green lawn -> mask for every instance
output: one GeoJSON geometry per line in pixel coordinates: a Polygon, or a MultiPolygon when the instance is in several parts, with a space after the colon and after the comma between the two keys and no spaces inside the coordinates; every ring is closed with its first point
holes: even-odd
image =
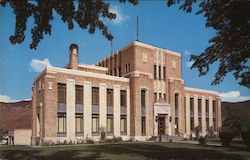
{"type": "Polygon", "coordinates": [[[115,144],[87,144],[68,146],[53,146],[34,148],[21,146],[17,146],[1,147],[0,152],[0,159],[12,159],[19,160],[23,159],[32,160],[36,160],[40,159],[45,160],[59,159],[57,160],[84,159],[91,159],[106,160],[110,159],[121,160],[140,160],[145,159],[150,160],[163,159],[161,160],[170,159],[183,159],[187,160],[204,159],[232,160],[237,159],[250,159],[250,152],[244,151],[244,148],[230,148],[207,146],[202,147],[198,145],[188,144],[174,143],[169,142],[167,143],[137,143],[115,144]]]}

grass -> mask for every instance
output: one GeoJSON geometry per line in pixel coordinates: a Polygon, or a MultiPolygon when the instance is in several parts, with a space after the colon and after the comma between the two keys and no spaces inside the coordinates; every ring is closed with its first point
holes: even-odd
{"type": "Polygon", "coordinates": [[[0,148],[0,159],[9,159],[40,160],[51,160],[55,159],[66,160],[74,159],[78,160],[82,159],[93,160],[91,159],[106,160],[110,159],[121,160],[141,160],[145,159],[150,160],[156,160],[160,159],[164,160],[169,159],[187,160],[202,159],[233,160],[250,159],[250,152],[245,151],[243,148],[229,148],[209,146],[201,146],[192,144],[172,143],[137,143],[115,144],[85,144],[68,146],[51,146],[34,148],[30,147],[18,146],[8,146],[0,148]]]}

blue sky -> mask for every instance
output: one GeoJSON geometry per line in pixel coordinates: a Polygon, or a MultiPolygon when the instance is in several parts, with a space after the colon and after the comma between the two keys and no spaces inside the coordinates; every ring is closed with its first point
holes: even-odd
{"type": "MultiPolygon", "coordinates": [[[[195,13],[188,14],[178,10],[178,5],[168,8],[165,1],[156,2],[148,1],[144,1],[135,6],[127,3],[123,4],[111,2],[111,11],[117,14],[117,19],[112,21],[104,20],[114,36],[113,45],[113,51],[119,50],[136,39],[136,15],[139,15],[139,41],[163,48],[180,52],[182,55],[182,77],[185,81],[185,86],[218,91],[221,95],[224,101],[241,101],[250,99],[250,92],[248,88],[239,85],[232,75],[229,73],[221,84],[214,86],[211,83],[217,70],[218,64],[212,65],[207,75],[199,78],[197,69],[191,70],[189,66],[189,58],[190,54],[199,54],[209,46],[208,40],[216,33],[213,29],[205,27],[205,18],[201,15],[195,15],[195,13]]],[[[33,28],[33,20],[31,17],[28,21],[27,29],[25,33],[25,40],[22,44],[12,45],[9,40],[9,36],[14,33],[15,21],[15,17],[11,8],[8,6],[5,8],[0,7],[0,66],[1,64],[0,75],[1,79],[0,84],[0,101],[13,101],[31,98],[31,87],[34,79],[45,66],[49,65],[61,67],[68,63],[69,58],[69,47],[72,42],[78,44],[79,50],[79,63],[94,64],[110,54],[110,42],[104,38],[100,31],[97,29],[95,34],[91,35],[85,30],[81,30],[76,24],[74,30],[68,30],[67,25],[62,22],[59,16],[55,13],[55,19],[51,22],[52,26],[52,36],[46,36],[40,43],[36,50],[28,49],[31,42],[31,36],[30,29],[33,28]]],[[[194,11],[197,11],[197,6],[194,11]]]]}

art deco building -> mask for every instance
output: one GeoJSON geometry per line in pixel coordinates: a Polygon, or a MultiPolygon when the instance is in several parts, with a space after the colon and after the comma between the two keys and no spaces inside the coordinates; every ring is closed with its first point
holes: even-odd
{"type": "Polygon", "coordinates": [[[214,131],[218,131],[218,129],[221,125],[221,102],[218,93],[213,91],[185,87],[182,77],[181,62],[181,54],[176,52],[160,48],[147,44],[135,41],[124,48],[99,62],[95,65],[78,64],[78,46],[73,43],[70,47],[69,64],[63,68],[55,67],[48,67],[36,77],[32,89],[32,109],[33,107],[32,142],[33,145],[38,145],[45,142],[72,141],[89,138],[95,140],[99,140],[101,130],[106,132],[107,137],[122,137],[123,139],[142,140],[146,140],[153,136],[163,134],[171,136],[182,136],[188,138],[193,134],[194,136],[195,127],[199,126],[201,130],[201,135],[206,135],[208,129],[212,127],[214,131]]]}

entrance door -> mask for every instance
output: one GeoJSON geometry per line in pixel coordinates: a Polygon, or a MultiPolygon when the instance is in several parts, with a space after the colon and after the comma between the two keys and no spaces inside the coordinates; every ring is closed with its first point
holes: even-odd
{"type": "Polygon", "coordinates": [[[158,135],[165,134],[165,116],[163,117],[164,116],[159,116],[158,119],[158,135]]]}

